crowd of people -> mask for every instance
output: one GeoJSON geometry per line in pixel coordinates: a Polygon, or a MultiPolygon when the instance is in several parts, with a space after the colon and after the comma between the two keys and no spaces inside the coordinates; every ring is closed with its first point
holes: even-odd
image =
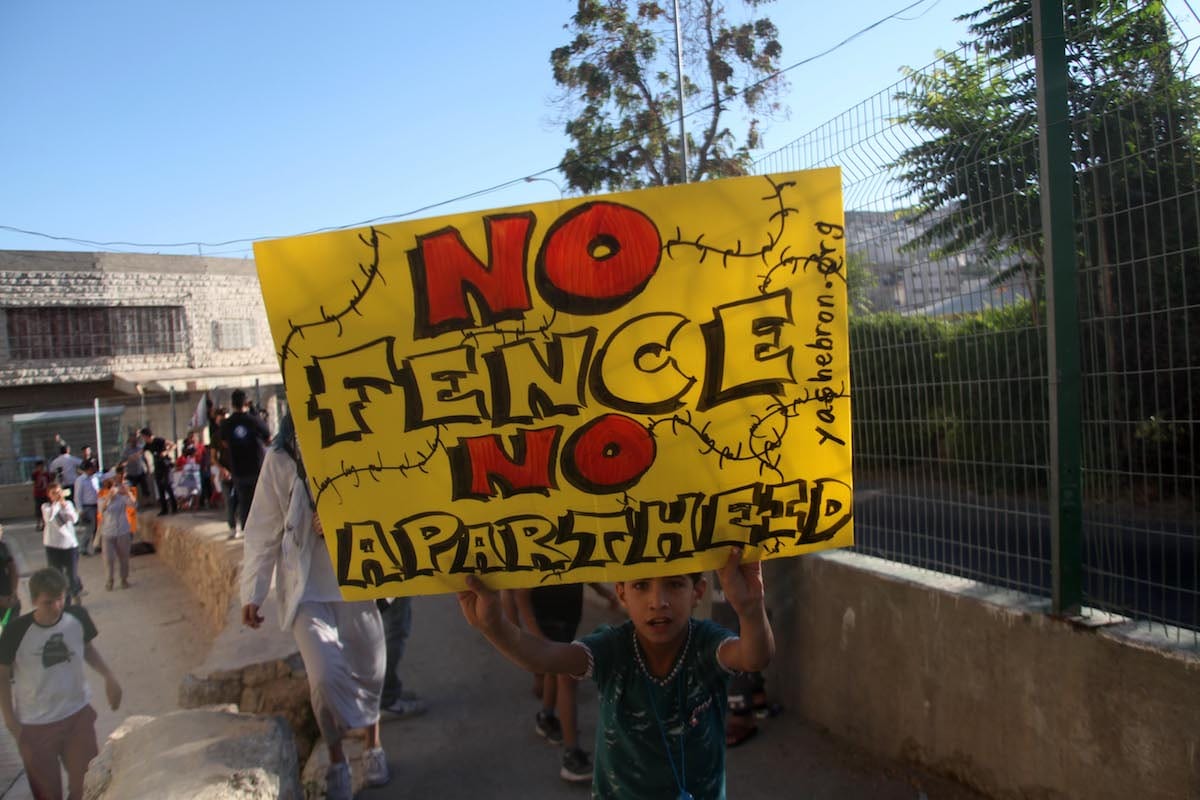
{"type": "MultiPolygon", "coordinates": [[[[349,800],[354,791],[345,740],[352,730],[362,731],[365,786],[382,786],[391,778],[380,736],[380,720],[424,714],[427,704],[400,681],[401,662],[412,627],[412,600],[344,601],[328,552],[290,415],[284,416],[274,437],[240,390],[231,394],[231,409],[212,408],[206,437],[193,431],[177,446],[144,428],[132,437],[118,465],[102,475],[88,447],[76,458],[65,443],[50,465],[36,464],[32,488],[48,566],[29,578],[33,611],[21,617],[16,567],[0,538],[0,712],[16,740],[36,796],[61,797],[59,762],[67,770],[70,798],[78,797],[87,763],[95,754],[94,713],[81,664],[88,663],[103,677],[114,710],[120,702],[121,688],[92,643],[97,631],[80,600],[86,593],[77,573],[79,556],[101,551],[107,562],[106,590],[129,587],[129,558],[140,509],[158,504],[160,516],[190,509],[224,509],[231,538],[245,538],[241,578],[242,624],[257,630],[265,621],[263,608],[272,585],[277,595],[280,627],[294,636],[307,673],[313,714],[329,753],[326,798],[349,800]],[[30,675],[31,648],[45,647],[46,630],[58,631],[69,666],[53,685],[30,675]]],[[[769,710],[760,676],[775,648],[766,613],[760,564],[743,562],[736,548],[719,574],[718,623],[692,616],[709,584],[702,574],[686,574],[589,586],[629,619],[579,637],[585,587],[578,584],[496,592],[474,577],[458,597],[463,615],[501,654],[532,674],[538,703],[533,729],[561,749],[559,776],[570,783],[591,783],[593,797],[724,798],[725,750],[749,740],[756,730],[753,714],[769,710]],[[595,679],[601,706],[591,754],[585,749],[578,720],[576,684],[595,679]]]]}

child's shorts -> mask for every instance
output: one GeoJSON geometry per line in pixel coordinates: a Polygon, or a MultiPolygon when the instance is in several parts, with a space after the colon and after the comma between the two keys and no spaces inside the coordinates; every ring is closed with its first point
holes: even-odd
{"type": "Polygon", "coordinates": [[[531,599],[535,618],[544,635],[551,641],[569,643],[575,639],[582,616],[583,594],[584,584],[572,584],[538,587],[531,590],[531,599]]]}

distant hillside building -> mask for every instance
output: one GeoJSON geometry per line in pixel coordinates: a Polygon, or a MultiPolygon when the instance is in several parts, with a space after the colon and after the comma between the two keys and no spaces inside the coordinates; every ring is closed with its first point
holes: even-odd
{"type": "Polygon", "coordinates": [[[105,466],[118,456],[128,435],[147,423],[159,436],[182,438],[200,398],[208,391],[217,404],[228,405],[230,391],[241,387],[276,420],[283,391],[255,266],[251,260],[180,256],[86,252],[0,251],[0,485],[27,481],[34,459],[56,456],[59,436],[77,452],[82,444],[97,445],[97,417],[105,466]]]}
{"type": "Polygon", "coordinates": [[[969,252],[935,259],[928,248],[905,249],[917,236],[920,229],[897,212],[846,211],[847,253],[859,259],[862,266],[876,276],[877,284],[867,293],[875,312],[889,311],[936,315],[965,313],[1008,302],[1024,294],[1009,287],[990,287],[988,277],[994,269],[981,268],[969,252]]]}

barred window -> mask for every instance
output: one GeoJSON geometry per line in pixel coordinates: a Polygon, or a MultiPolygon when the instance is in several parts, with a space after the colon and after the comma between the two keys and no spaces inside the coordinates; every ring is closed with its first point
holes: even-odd
{"type": "Polygon", "coordinates": [[[183,307],[78,307],[6,308],[6,315],[10,357],[15,360],[47,360],[153,354],[183,353],[185,342],[183,307]]]}
{"type": "Polygon", "coordinates": [[[253,321],[248,319],[237,319],[233,320],[218,320],[213,322],[212,327],[214,348],[218,350],[241,350],[250,349],[255,346],[255,326],[253,321]]]}

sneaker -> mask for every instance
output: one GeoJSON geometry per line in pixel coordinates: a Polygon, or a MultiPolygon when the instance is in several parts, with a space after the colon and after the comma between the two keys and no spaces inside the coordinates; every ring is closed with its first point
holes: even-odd
{"type": "Polygon", "coordinates": [[[376,747],[364,751],[363,760],[365,776],[365,786],[370,787],[378,787],[386,784],[391,780],[385,752],[382,747],[376,747]]]}
{"type": "Polygon", "coordinates": [[[393,719],[401,719],[419,716],[427,712],[428,706],[425,701],[410,693],[402,693],[401,697],[382,707],[381,711],[393,719]]]}
{"type": "Polygon", "coordinates": [[[580,783],[592,781],[593,768],[589,755],[580,748],[569,748],[564,751],[561,761],[560,777],[569,782],[580,783]]]}
{"type": "Polygon", "coordinates": [[[325,796],[326,800],[353,800],[353,791],[350,768],[348,763],[344,761],[331,764],[326,774],[326,781],[325,796]]]}
{"type": "Polygon", "coordinates": [[[120,589],[129,589],[131,585],[129,581],[123,579],[120,584],[120,589]]]}
{"type": "Polygon", "coordinates": [[[535,718],[535,729],[538,734],[546,739],[548,743],[555,745],[561,745],[563,740],[563,736],[560,722],[552,712],[543,711],[539,711],[535,718]]]}
{"type": "Polygon", "coordinates": [[[237,528],[232,528],[227,537],[228,540],[234,540],[238,538],[239,534],[237,528]]]}
{"type": "Polygon", "coordinates": [[[108,592],[112,590],[114,585],[113,581],[111,579],[105,582],[105,588],[108,592]]]}

